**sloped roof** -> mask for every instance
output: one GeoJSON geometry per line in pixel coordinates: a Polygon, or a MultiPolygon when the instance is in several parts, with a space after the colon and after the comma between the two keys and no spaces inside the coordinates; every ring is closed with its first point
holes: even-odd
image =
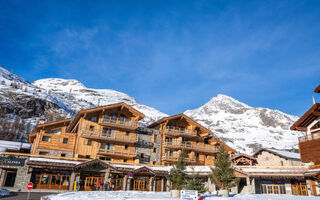
{"type": "Polygon", "coordinates": [[[135,109],[127,104],[123,102],[118,103],[114,104],[113,104],[97,107],[83,110],[79,111],[75,117],[70,124],[67,130],[69,133],[76,124],[80,118],[82,116],[86,113],[102,111],[102,110],[115,108],[119,107],[123,107],[122,106],[126,108],[131,112],[133,113],[141,119],[145,117],[145,115],[139,111],[135,109]]]}
{"type": "Polygon", "coordinates": [[[301,117],[289,128],[292,130],[294,130],[307,131],[307,127],[315,120],[320,116],[320,103],[316,103],[301,117]]]}
{"type": "Polygon", "coordinates": [[[39,124],[36,126],[36,131],[37,131],[42,128],[44,127],[53,126],[65,125],[69,125],[70,121],[71,123],[72,118],[69,118],[65,119],[57,121],[50,122],[39,124]]]}
{"type": "Polygon", "coordinates": [[[263,151],[267,151],[268,152],[276,155],[287,159],[300,160],[300,155],[301,154],[287,151],[272,149],[265,148],[261,149],[252,155],[255,157],[260,153],[263,151]]]}
{"type": "Polygon", "coordinates": [[[25,143],[12,141],[0,140],[0,148],[5,149],[7,149],[13,151],[20,151],[22,149],[31,149],[32,145],[31,143],[25,143]]]}
{"type": "Polygon", "coordinates": [[[315,88],[314,92],[316,93],[320,93],[320,84],[315,88]]]}

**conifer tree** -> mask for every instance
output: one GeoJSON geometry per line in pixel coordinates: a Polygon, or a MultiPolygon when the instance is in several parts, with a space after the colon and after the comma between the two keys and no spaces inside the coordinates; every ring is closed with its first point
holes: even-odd
{"type": "Polygon", "coordinates": [[[184,152],[181,152],[181,153],[179,156],[178,162],[171,168],[169,177],[168,178],[170,185],[170,189],[173,190],[181,190],[185,187],[187,178],[187,174],[185,173],[186,165],[186,164],[184,160],[186,156],[184,152]]]}
{"type": "Polygon", "coordinates": [[[217,155],[217,157],[214,162],[215,166],[214,168],[211,168],[212,172],[209,176],[209,177],[220,189],[225,190],[229,189],[237,185],[238,180],[234,175],[234,170],[231,166],[231,161],[229,160],[229,156],[224,147],[220,145],[219,152],[217,155]]]}
{"type": "Polygon", "coordinates": [[[195,173],[193,168],[193,172],[192,175],[190,175],[186,181],[186,187],[184,187],[188,190],[196,190],[200,193],[203,193],[207,191],[207,190],[201,178],[199,178],[199,173],[195,173]]]}

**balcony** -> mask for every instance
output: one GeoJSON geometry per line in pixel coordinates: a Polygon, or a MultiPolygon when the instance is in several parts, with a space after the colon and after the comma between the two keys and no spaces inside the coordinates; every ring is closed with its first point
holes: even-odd
{"type": "MultiPolygon", "coordinates": [[[[172,162],[177,162],[179,159],[179,155],[163,155],[162,158],[163,161],[172,162]]],[[[193,156],[189,156],[185,158],[184,157],[184,161],[188,163],[194,163],[196,162],[196,158],[193,156]]]]}
{"type": "Polygon", "coordinates": [[[138,141],[138,138],[135,134],[131,134],[131,132],[128,136],[125,132],[117,131],[116,131],[110,134],[111,133],[104,133],[101,131],[82,130],[81,131],[81,137],[83,137],[89,139],[100,140],[117,142],[128,143],[134,143],[138,141]]]}
{"type": "Polygon", "coordinates": [[[187,128],[182,128],[171,126],[167,126],[165,130],[165,134],[175,136],[190,137],[188,138],[193,137],[197,137],[198,135],[197,136],[197,131],[193,130],[185,129],[187,128]]]}
{"type": "Polygon", "coordinates": [[[169,148],[179,149],[190,150],[198,152],[211,153],[216,153],[218,152],[218,148],[215,146],[207,144],[202,143],[194,144],[190,143],[192,142],[175,141],[169,142],[170,141],[165,141],[163,144],[164,147],[169,148]]]}
{"type": "Polygon", "coordinates": [[[122,157],[133,158],[137,156],[136,151],[130,150],[121,149],[117,150],[113,149],[98,149],[97,154],[102,155],[114,156],[118,157],[122,157]]]}
{"type": "Polygon", "coordinates": [[[301,159],[302,162],[319,162],[320,160],[320,132],[315,132],[317,133],[313,133],[310,135],[303,136],[298,138],[299,142],[299,147],[301,159]]]}
{"type": "Polygon", "coordinates": [[[135,121],[130,120],[126,119],[121,119],[113,117],[106,117],[106,115],[103,119],[101,124],[107,126],[118,128],[128,129],[130,130],[134,130],[138,127],[138,123],[135,121]]]}

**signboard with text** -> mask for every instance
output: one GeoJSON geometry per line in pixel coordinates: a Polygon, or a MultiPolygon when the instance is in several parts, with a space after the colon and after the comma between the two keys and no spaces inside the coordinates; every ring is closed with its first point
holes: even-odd
{"type": "Polygon", "coordinates": [[[194,190],[181,190],[181,192],[180,199],[185,200],[197,200],[198,198],[198,191],[194,190]]]}
{"type": "Polygon", "coordinates": [[[6,165],[7,166],[24,166],[25,162],[26,159],[24,158],[18,158],[11,156],[7,156],[9,157],[0,157],[0,165],[2,166],[6,165]]]}

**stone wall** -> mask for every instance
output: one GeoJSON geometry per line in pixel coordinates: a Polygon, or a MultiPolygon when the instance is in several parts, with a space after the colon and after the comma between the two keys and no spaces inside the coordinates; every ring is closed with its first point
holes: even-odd
{"type": "MultiPolygon", "coordinates": [[[[150,156],[150,160],[149,163],[144,162],[146,164],[153,164],[153,161],[155,161],[155,164],[159,165],[160,163],[160,146],[161,136],[158,132],[150,133],[139,133],[138,131],[138,145],[136,145],[137,154],[140,160],[141,153],[142,153],[146,156],[150,156]],[[157,139],[157,142],[152,142],[153,140],[154,135],[156,135],[157,139]],[[154,147],[155,149],[156,152],[154,152],[154,147]]],[[[143,164],[143,162],[140,162],[141,163],[143,164]]]]}
{"type": "Polygon", "coordinates": [[[64,157],[72,157],[72,152],[70,151],[57,150],[49,149],[45,149],[37,148],[36,150],[36,154],[39,155],[39,152],[48,152],[48,156],[60,156],[62,152],[63,153],[67,155],[64,157]]]}
{"type": "Polygon", "coordinates": [[[304,164],[300,161],[292,159],[287,159],[271,153],[267,151],[261,151],[256,157],[258,164],[256,165],[261,166],[300,166],[304,164]]]}
{"type": "MultiPolygon", "coordinates": [[[[25,158],[24,166],[16,166],[0,165],[0,187],[6,188],[12,191],[27,191],[27,185],[30,181],[31,177],[31,173],[32,172],[28,173],[28,167],[26,164],[28,157],[22,156],[14,156],[14,158],[25,158]],[[6,179],[6,172],[9,170],[16,170],[16,176],[15,180],[14,185],[13,187],[4,187],[5,177],[6,179]]],[[[2,157],[6,157],[8,156],[0,155],[2,157]]]]}

